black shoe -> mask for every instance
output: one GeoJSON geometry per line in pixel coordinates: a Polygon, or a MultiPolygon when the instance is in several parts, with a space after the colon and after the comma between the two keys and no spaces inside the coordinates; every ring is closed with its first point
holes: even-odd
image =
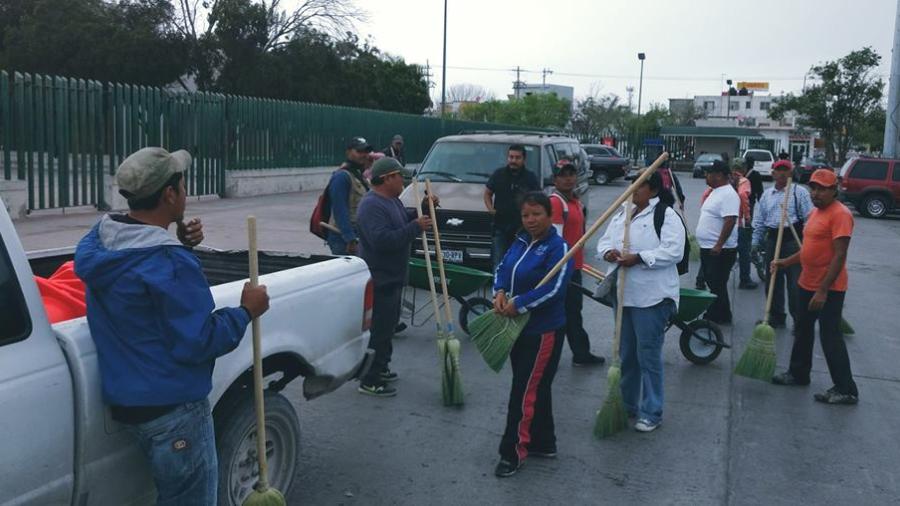
{"type": "Polygon", "coordinates": [[[706,283],[702,281],[697,281],[695,284],[695,288],[698,290],[706,290],[707,288],[706,283]]]}
{"type": "Polygon", "coordinates": [[[512,462],[505,460],[501,459],[496,466],[494,472],[496,477],[509,477],[515,474],[522,466],[522,462],[512,462]]]}
{"type": "Polygon", "coordinates": [[[819,402],[836,405],[854,405],[858,403],[858,395],[841,393],[834,387],[833,387],[826,391],[826,392],[814,394],[814,399],[819,402]]]}
{"type": "Polygon", "coordinates": [[[407,329],[407,324],[400,322],[395,326],[394,333],[397,334],[402,332],[407,329]]]}
{"type": "Polygon", "coordinates": [[[804,386],[809,385],[810,381],[807,379],[803,381],[797,379],[789,372],[785,372],[772,377],[771,381],[773,384],[787,386],[804,386]]]}
{"type": "Polygon", "coordinates": [[[385,368],[380,374],[379,372],[379,377],[383,382],[388,383],[393,382],[398,380],[398,374],[390,370],[389,368],[385,368]]]}
{"type": "Polygon", "coordinates": [[[599,366],[605,364],[606,360],[604,357],[596,355],[590,353],[584,357],[573,357],[572,361],[573,365],[578,367],[585,366],[599,366]]]}
{"type": "Polygon", "coordinates": [[[750,281],[749,281],[740,282],[738,289],[750,290],[755,289],[759,286],[756,282],[750,281]]]}
{"type": "Polygon", "coordinates": [[[544,448],[534,448],[528,450],[528,455],[533,457],[549,459],[553,459],[557,457],[557,450],[555,446],[544,448]]]}
{"type": "Polygon", "coordinates": [[[395,388],[387,385],[386,383],[381,382],[379,383],[361,383],[358,388],[358,392],[367,395],[378,397],[391,397],[395,396],[397,392],[395,388]]]}

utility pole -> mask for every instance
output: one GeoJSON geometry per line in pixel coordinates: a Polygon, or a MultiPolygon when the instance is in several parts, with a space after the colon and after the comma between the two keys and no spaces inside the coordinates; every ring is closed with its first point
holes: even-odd
{"type": "Polygon", "coordinates": [[[520,99],[520,91],[522,84],[520,77],[521,71],[520,66],[517,66],[515,70],[516,74],[516,79],[514,83],[514,94],[516,99],[520,99]]]}
{"type": "Polygon", "coordinates": [[[888,103],[885,128],[883,153],[885,157],[894,158],[898,156],[898,143],[900,143],[900,136],[898,136],[898,132],[900,125],[900,0],[898,0],[897,11],[897,15],[895,21],[895,30],[893,44],[891,70],[888,95],[888,103]]]}
{"type": "Polygon", "coordinates": [[[549,69],[545,68],[542,71],[542,90],[546,91],[546,78],[548,74],[553,74],[553,71],[549,69]]]}
{"type": "Polygon", "coordinates": [[[441,117],[444,117],[446,110],[446,79],[447,57],[447,4],[448,0],[444,0],[444,21],[443,44],[443,57],[442,80],[441,105],[441,117]]]}

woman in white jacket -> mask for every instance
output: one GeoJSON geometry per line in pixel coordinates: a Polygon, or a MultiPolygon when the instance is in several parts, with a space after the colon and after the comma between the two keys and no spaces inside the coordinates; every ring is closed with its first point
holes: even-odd
{"type": "Polygon", "coordinates": [[[666,325],[677,310],[680,286],[677,265],[683,256],[686,234],[683,222],[673,209],[661,203],[657,195],[662,185],[661,177],[655,172],[632,196],[633,211],[629,234],[629,251],[622,252],[626,214],[625,205],[613,219],[597,245],[598,257],[611,264],[608,275],[612,275],[616,267],[629,269],[625,278],[624,301],[620,353],[622,373],[621,387],[626,409],[630,418],[638,418],[634,428],[641,432],[651,432],[661,424],[663,409],[663,378],[662,349],[666,325]],[[662,214],[661,225],[657,231],[654,218],[656,213],[662,214]]]}

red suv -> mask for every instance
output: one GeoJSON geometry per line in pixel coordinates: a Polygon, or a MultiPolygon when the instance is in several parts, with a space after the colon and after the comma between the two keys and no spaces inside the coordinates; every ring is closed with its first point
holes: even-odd
{"type": "Polygon", "coordinates": [[[848,160],[840,170],[840,199],[845,202],[850,203],[864,216],[874,218],[879,218],[883,217],[892,211],[900,200],[900,160],[894,160],[858,157],[848,160]]]}

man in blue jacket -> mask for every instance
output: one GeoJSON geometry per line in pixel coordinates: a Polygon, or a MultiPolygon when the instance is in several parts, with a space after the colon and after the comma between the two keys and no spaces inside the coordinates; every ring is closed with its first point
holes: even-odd
{"type": "Polygon", "coordinates": [[[218,478],[213,422],[208,399],[215,359],[237,347],[251,319],[262,315],[268,308],[267,288],[244,286],[240,306],[214,310],[214,301],[199,262],[189,249],[202,241],[202,226],[197,219],[183,225],[186,196],[183,173],[191,164],[191,155],[185,151],[170,153],[159,147],[141,149],[125,159],[116,172],[116,180],[130,208],[129,214],[104,216],[79,243],[75,255],[76,274],[86,283],[87,320],[97,349],[103,396],[115,420],[126,425],[135,436],[150,463],[158,494],[158,504],[196,505],[216,505],[218,478]],[[177,240],[166,232],[171,223],[177,223],[177,240]]]}

